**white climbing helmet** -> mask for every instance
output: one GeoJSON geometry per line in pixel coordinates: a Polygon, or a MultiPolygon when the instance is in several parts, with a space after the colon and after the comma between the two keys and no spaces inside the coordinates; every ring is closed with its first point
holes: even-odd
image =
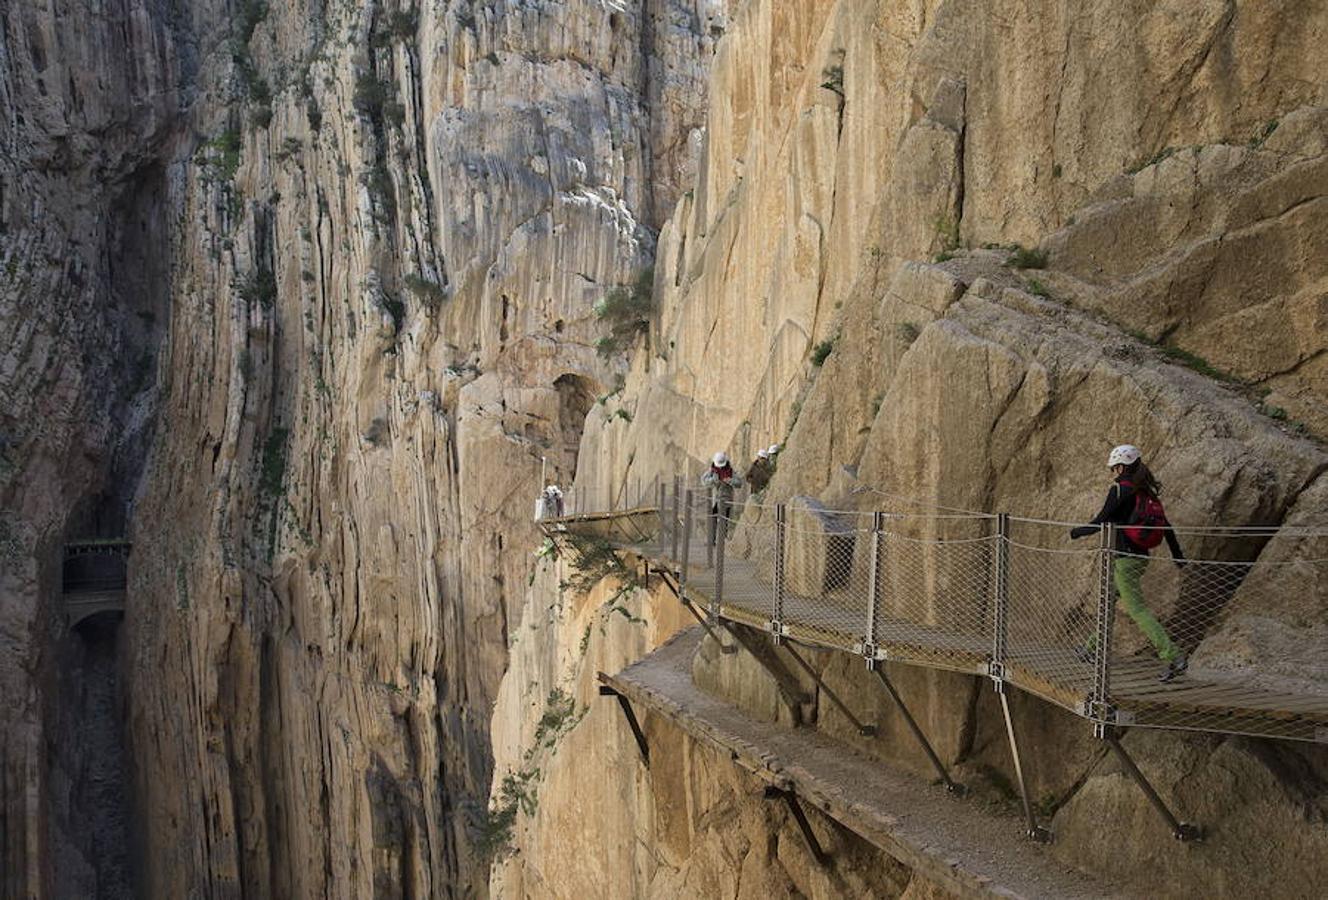
{"type": "Polygon", "coordinates": [[[557,485],[548,485],[545,490],[546,494],[552,497],[559,497],[563,496],[563,493],[557,485]]]}
{"type": "Polygon", "coordinates": [[[757,451],[757,459],[769,459],[769,451],[765,449],[762,449],[757,451]]]}
{"type": "Polygon", "coordinates": [[[780,452],[781,448],[781,444],[775,443],[770,446],[766,451],[769,456],[773,456],[780,452]]]}
{"type": "Polygon", "coordinates": [[[1127,466],[1133,464],[1141,458],[1141,451],[1133,445],[1125,444],[1116,447],[1112,450],[1109,456],[1108,463],[1109,468],[1118,465],[1123,465],[1127,466]]]}
{"type": "Polygon", "coordinates": [[[715,467],[721,468],[729,464],[729,459],[726,453],[721,451],[715,453],[712,459],[712,462],[715,467]]]}

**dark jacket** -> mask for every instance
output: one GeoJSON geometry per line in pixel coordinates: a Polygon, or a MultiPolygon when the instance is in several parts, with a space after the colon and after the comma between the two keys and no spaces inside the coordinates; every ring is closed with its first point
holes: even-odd
{"type": "Polygon", "coordinates": [[[758,493],[764,490],[772,477],[773,469],[768,459],[758,457],[750,466],[746,475],[746,479],[750,485],[753,492],[758,493]]]}
{"type": "MultiPolygon", "coordinates": [[[[1091,520],[1091,524],[1072,528],[1069,536],[1076,539],[1098,533],[1102,524],[1113,524],[1120,526],[1132,524],[1136,503],[1136,488],[1129,481],[1128,474],[1121,474],[1109,491],[1101,511],[1091,520]]],[[[1139,555],[1149,555],[1149,550],[1138,546],[1128,539],[1122,529],[1117,528],[1117,551],[1139,555]]],[[[1185,556],[1169,522],[1163,534],[1172,555],[1175,560],[1184,560],[1185,556]]]]}

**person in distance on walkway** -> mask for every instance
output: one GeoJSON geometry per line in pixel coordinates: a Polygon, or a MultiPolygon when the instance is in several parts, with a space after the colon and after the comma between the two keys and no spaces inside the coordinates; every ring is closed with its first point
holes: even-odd
{"type": "MultiPolygon", "coordinates": [[[[1119,596],[1131,618],[1150,641],[1160,657],[1168,665],[1158,680],[1167,683],[1183,673],[1189,661],[1145,603],[1140,581],[1150,561],[1150,550],[1165,539],[1177,567],[1185,567],[1185,557],[1158,497],[1162,487],[1144,463],[1138,448],[1128,444],[1115,447],[1109,455],[1108,464],[1115,477],[1102,509],[1088,524],[1071,529],[1070,536],[1076,539],[1098,533],[1102,524],[1115,524],[1117,537],[1112,569],[1113,580],[1119,596]]],[[[1087,651],[1092,651],[1096,641],[1091,641],[1087,651]]]]}
{"type": "Polygon", "coordinates": [[[717,518],[725,519],[725,535],[727,536],[727,522],[731,513],[735,491],[744,485],[743,477],[734,470],[727,454],[722,451],[714,453],[711,465],[701,479],[702,486],[713,490],[713,499],[711,509],[712,522],[710,538],[712,544],[714,540],[714,523],[717,518]]]}
{"type": "Polygon", "coordinates": [[[746,474],[746,481],[750,484],[753,494],[758,494],[764,490],[772,477],[773,471],[770,461],[768,449],[760,449],[746,474]]]}

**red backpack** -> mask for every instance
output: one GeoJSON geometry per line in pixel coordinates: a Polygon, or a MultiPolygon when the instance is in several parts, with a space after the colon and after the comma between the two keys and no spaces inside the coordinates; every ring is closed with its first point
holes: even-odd
{"type": "MultiPolygon", "coordinates": [[[[1136,490],[1135,506],[1130,522],[1122,529],[1125,536],[1133,545],[1149,551],[1161,544],[1164,538],[1164,528],[1169,525],[1163,504],[1156,496],[1136,490]]],[[[1134,486],[1129,482],[1119,482],[1123,486],[1134,486]]]]}

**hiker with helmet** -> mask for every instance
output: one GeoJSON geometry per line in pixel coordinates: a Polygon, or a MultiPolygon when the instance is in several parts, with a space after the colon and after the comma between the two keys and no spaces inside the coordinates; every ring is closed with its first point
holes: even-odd
{"type": "MultiPolygon", "coordinates": [[[[711,544],[714,539],[714,523],[717,518],[723,518],[727,523],[733,504],[735,490],[742,487],[744,483],[742,476],[734,470],[727,454],[722,451],[714,453],[711,465],[701,479],[702,486],[712,489],[711,523],[711,544]]],[[[726,524],[724,534],[728,533],[726,524]]]]}
{"type": "Polygon", "coordinates": [[[763,491],[768,484],[773,474],[773,467],[771,463],[769,450],[762,449],[757,452],[757,456],[750,466],[746,474],[746,481],[750,484],[753,494],[758,494],[763,491]]]}
{"type": "Polygon", "coordinates": [[[1159,498],[1162,486],[1144,463],[1137,447],[1128,444],[1115,447],[1109,455],[1108,464],[1115,477],[1101,511],[1088,524],[1071,529],[1070,536],[1077,539],[1097,533],[1104,523],[1118,526],[1112,573],[1117,592],[1128,613],[1168,666],[1158,679],[1166,684],[1183,673],[1188,665],[1187,655],[1176,645],[1144,601],[1140,581],[1150,561],[1150,551],[1165,539],[1177,567],[1185,567],[1185,557],[1159,498]]]}

